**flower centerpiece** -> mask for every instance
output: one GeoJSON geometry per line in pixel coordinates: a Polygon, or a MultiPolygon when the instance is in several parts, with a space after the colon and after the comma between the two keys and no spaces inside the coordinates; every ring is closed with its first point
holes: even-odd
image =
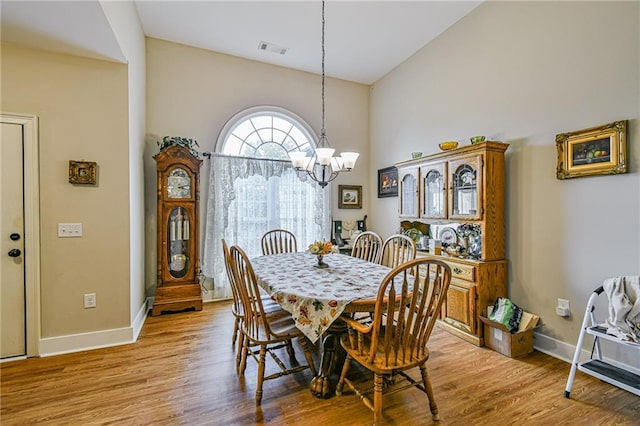
{"type": "Polygon", "coordinates": [[[330,241],[314,241],[308,248],[309,253],[316,255],[318,262],[315,266],[319,268],[325,268],[329,266],[329,265],[323,262],[323,256],[332,253],[338,253],[338,248],[333,245],[330,241]]]}

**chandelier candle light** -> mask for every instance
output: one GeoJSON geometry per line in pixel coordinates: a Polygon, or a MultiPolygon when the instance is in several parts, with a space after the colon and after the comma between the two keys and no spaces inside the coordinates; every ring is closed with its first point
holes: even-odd
{"type": "Polygon", "coordinates": [[[305,152],[299,151],[289,153],[290,158],[294,168],[299,171],[306,171],[311,178],[319,184],[322,188],[326,187],[329,182],[335,179],[340,172],[347,171],[351,171],[355,165],[359,153],[353,152],[342,152],[338,158],[333,156],[335,149],[331,148],[326,135],[325,124],[325,2],[322,0],[322,122],[321,131],[318,143],[314,153],[311,157],[307,157],[305,152]]]}

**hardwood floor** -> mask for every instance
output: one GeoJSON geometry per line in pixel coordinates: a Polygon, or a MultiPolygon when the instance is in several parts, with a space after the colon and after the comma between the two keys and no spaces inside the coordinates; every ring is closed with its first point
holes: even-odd
{"type": "MultiPolygon", "coordinates": [[[[245,377],[241,380],[235,373],[235,354],[231,347],[232,318],[228,302],[208,303],[201,312],[189,312],[148,318],[136,344],[58,356],[1,363],[1,402],[0,421],[1,425],[242,425],[261,424],[284,425],[368,425],[372,420],[372,413],[351,393],[323,400],[313,397],[308,390],[310,371],[265,382],[262,407],[255,407],[256,363],[249,360],[245,377]]],[[[485,348],[478,348],[437,328],[430,341],[431,357],[428,363],[441,418],[440,425],[640,425],[640,398],[578,372],[572,390],[572,400],[563,397],[570,364],[537,352],[522,359],[510,359],[485,348]]],[[[388,425],[432,425],[426,395],[415,389],[408,389],[384,398],[384,418],[388,425]]],[[[365,374],[353,365],[350,376],[365,374]]],[[[269,362],[267,372],[277,368],[269,362]]]]}

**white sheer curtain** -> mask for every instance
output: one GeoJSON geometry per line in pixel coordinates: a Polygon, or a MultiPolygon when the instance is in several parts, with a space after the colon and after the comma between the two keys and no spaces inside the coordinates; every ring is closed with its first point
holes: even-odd
{"type": "Polygon", "coordinates": [[[251,257],[261,255],[260,240],[263,234],[270,229],[278,228],[290,230],[296,235],[299,251],[304,251],[314,240],[330,238],[330,205],[329,200],[330,188],[322,189],[314,182],[301,176],[291,167],[291,163],[287,161],[232,157],[213,154],[211,158],[210,177],[205,219],[204,257],[202,265],[205,276],[213,279],[213,299],[222,299],[232,297],[224,266],[221,239],[225,239],[229,245],[238,245],[251,257]]]}

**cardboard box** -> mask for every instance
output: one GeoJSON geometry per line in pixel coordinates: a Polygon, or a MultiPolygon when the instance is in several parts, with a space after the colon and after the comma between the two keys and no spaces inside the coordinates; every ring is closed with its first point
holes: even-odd
{"type": "Polygon", "coordinates": [[[518,332],[513,334],[502,324],[491,320],[483,316],[479,316],[484,325],[484,341],[486,346],[506,356],[514,358],[526,355],[533,352],[533,331],[538,322],[539,316],[524,312],[518,332]]]}

